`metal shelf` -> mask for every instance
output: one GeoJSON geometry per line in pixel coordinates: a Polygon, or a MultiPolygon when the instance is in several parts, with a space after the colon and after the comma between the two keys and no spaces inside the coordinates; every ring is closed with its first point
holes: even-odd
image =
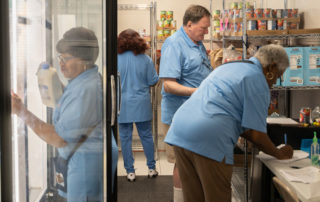
{"type": "Polygon", "coordinates": [[[320,86],[275,86],[270,89],[272,90],[319,90],[320,88],[320,86]]]}
{"type": "Polygon", "coordinates": [[[144,4],[118,4],[118,10],[148,10],[153,7],[151,6],[153,5],[144,4]]]}
{"type": "MultiPolygon", "coordinates": [[[[253,42],[252,41],[264,39],[265,40],[274,40],[299,39],[316,39],[320,41],[320,33],[310,33],[306,34],[270,34],[262,35],[250,35],[249,33],[248,38],[249,42],[253,42]]],[[[212,41],[216,42],[220,42],[224,40],[232,41],[240,41],[242,40],[242,36],[225,36],[227,35],[223,36],[222,35],[221,39],[212,39],[212,41]]]]}

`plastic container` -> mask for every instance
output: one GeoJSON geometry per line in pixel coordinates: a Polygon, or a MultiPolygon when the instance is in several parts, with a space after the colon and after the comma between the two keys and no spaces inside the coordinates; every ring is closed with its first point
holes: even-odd
{"type": "Polygon", "coordinates": [[[310,150],[311,158],[312,165],[317,166],[319,165],[319,146],[316,134],[316,132],[314,132],[313,144],[312,142],[311,147],[311,152],[310,150]]]}
{"type": "Polygon", "coordinates": [[[320,107],[318,106],[316,107],[312,110],[311,116],[312,122],[315,122],[320,123],[320,107]]]}
{"type": "Polygon", "coordinates": [[[55,69],[52,67],[47,63],[44,62],[39,65],[39,68],[36,74],[38,78],[38,84],[42,102],[46,106],[54,108],[58,102],[63,93],[63,86],[61,82],[55,69]]]}

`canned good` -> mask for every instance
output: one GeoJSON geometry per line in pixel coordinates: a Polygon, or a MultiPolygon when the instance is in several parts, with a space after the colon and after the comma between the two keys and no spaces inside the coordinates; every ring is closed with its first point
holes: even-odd
{"type": "Polygon", "coordinates": [[[213,23],[213,27],[220,27],[220,20],[214,20],[213,23]]]}
{"type": "Polygon", "coordinates": [[[249,4],[251,3],[247,1],[246,4],[246,8],[249,9],[247,8],[252,8],[253,10],[253,5],[249,4]]]}
{"type": "Polygon", "coordinates": [[[163,28],[164,26],[164,21],[158,20],[158,27],[163,28]]]}
{"type": "Polygon", "coordinates": [[[259,20],[257,21],[258,23],[258,30],[266,30],[267,29],[267,25],[266,20],[259,20]]]}
{"type": "Polygon", "coordinates": [[[292,9],[292,17],[296,18],[297,16],[298,18],[298,9],[292,9]]]}
{"type": "Polygon", "coordinates": [[[267,25],[267,30],[276,30],[277,26],[277,21],[275,20],[268,20],[267,25]]]}
{"type": "Polygon", "coordinates": [[[255,20],[249,20],[247,24],[247,29],[250,30],[256,30],[257,28],[257,21],[255,20]]]}
{"type": "Polygon", "coordinates": [[[243,4],[244,3],[240,2],[238,4],[238,9],[242,9],[243,8],[243,4]]]}
{"type": "Polygon", "coordinates": [[[238,22],[235,22],[234,25],[234,32],[240,32],[242,29],[242,23],[238,22]]]}
{"type": "Polygon", "coordinates": [[[277,22],[277,29],[279,30],[283,30],[284,28],[283,23],[284,25],[284,20],[282,19],[278,19],[277,22]]]}
{"type": "Polygon", "coordinates": [[[165,20],[164,23],[164,28],[169,28],[171,23],[171,21],[169,20],[165,20]]]}
{"type": "Polygon", "coordinates": [[[170,23],[170,24],[172,28],[176,28],[176,20],[172,20],[170,23]]]}
{"type": "Polygon", "coordinates": [[[283,20],[283,27],[284,31],[286,29],[288,29],[288,24],[287,20],[283,20]]]}
{"type": "Polygon", "coordinates": [[[283,18],[283,9],[276,9],[276,17],[279,18],[283,18]]]}
{"type": "Polygon", "coordinates": [[[242,12],[242,10],[238,9],[234,9],[234,18],[242,18],[243,17],[242,12]]]}
{"type": "Polygon", "coordinates": [[[224,22],[222,18],[220,20],[220,31],[224,31],[224,22]]]}
{"type": "Polygon", "coordinates": [[[263,9],[261,8],[256,8],[254,11],[254,17],[257,18],[262,18],[263,16],[263,9]]]}
{"type": "Polygon", "coordinates": [[[213,13],[213,19],[219,19],[220,17],[220,10],[214,10],[213,13]]]}
{"type": "Polygon", "coordinates": [[[276,18],[277,16],[277,10],[273,9],[271,11],[271,16],[272,18],[276,18]]]}
{"type": "Polygon", "coordinates": [[[229,16],[228,17],[229,10],[223,10],[222,14],[222,18],[228,18],[229,16]]]}
{"type": "Polygon", "coordinates": [[[310,123],[310,115],[311,109],[308,107],[305,107],[301,108],[299,112],[300,112],[299,121],[301,123],[310,123]]]}
{"type": "Polygon", "coordinates": [[[170,36],[170,30],[164,30],[163,33],[163,35],[165,38],[170,36]]]}
{"type": "Polygon", "coordinates": [[[238,2],[233,2],[230,4],[230,8],[233,9],[238,9],[238,2]]]}
{"type": "Polygon", "coordinates": [[[233,9],[229,9],[229,10],[228,14],[229,18],[233,18],[234,14],[234,10],[233,9]]]}
{"type": "Polygon", "coordinates": [[[159,37],[163,37],[164,35],[164,34],[163,30],[158,30],[157,33],[158,38],[159,37]]]}
{"type": "Polygon", "coordinates": [[[264,11],[264,17],[267,18],[271,18],[272,17],[271,14],[271,10],[273,9],[269,8],[265,8],[264,11]]]}
{"type": "Polygon", "coordinates": [[[292,9],[284,9],[283,12],[283,18],[290,18],[292,15],[292,9]]]}
{"type": "Polygon", "coordinates": [[[251,19],[254,15],[252,14],[254,13],[253,8],[247,8],[246,11],[246,17],[247,19],[251,19]]]}
{"type": "Polygon", "coordinates": [[[166,20],[166,11],[160,11],[160,20],[162,21],[166,20]]]}
{"type": "Polygon", "coordinates": [[[166,14],[166,19],[169,20],[173,20],[173,11],[167,11],[166,14]]]}

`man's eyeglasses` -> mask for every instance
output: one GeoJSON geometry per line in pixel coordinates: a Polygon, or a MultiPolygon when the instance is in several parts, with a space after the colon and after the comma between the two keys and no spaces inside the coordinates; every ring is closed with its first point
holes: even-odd
{"type": "Polygon", "coordinates": [[[61,55],[59,55],[57,56],[59,63],[61,62],[65,64],[65,63],[74,58],[76,58],[74,56],[64,57],[61,55]]]}

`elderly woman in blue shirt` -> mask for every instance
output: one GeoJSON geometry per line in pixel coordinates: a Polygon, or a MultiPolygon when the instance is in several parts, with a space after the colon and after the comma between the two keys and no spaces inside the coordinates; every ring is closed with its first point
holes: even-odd
{"type": "Polygon", "coordinates": [[[270,101],[270,94],[269,89],[283,73],[289,65],[288,57],[285,51],[281,46],[275,45],[267,45],[259,49],[255,56],[244,62],[231,63],[222,65],[212,72],[202,83],[199,88],[178,110],[175,114],[165,142],[174,146],[174,150],[176,155],[176,161],[180,174],[185,202],[202,201],[210,202],[231,201],[231,182],[233,158],[233,149],[240,135],[256,145],[263,151],[279,159],[287,159],[292,157],[293,151],[291,147],[287,145],[279,149],[273,144],[266,133],[266,118],[268,114],[268,108],[270,101]]]}
{"type": "Polygon", "coordinates": [[[132,154],[132,138],[133,122],[136,125],[147,160],[148,172],[148,177],[155,177],[159,174],[156,170],[154,155],[154,144],[152,134],[152,111],[150,95],[150,87],[155,85],[158,81],[158,76],[155,70],[154,65],[150,57],[145,54],[147,47],[145,40],[139,36],[137,32],[131,29],[127,29],[120,33],[118,39],[118,70],[120,74],[121,84],[121,107],[120,114],[118,118],[120,139],[123,158],[124,162],[124,166],[127,172],[127,177],[128,181],[134,181],[135,179],[134,160],[132,154]]]}
{"type": "MultiPolygon", "coordinates": [[[[57,43],[56,48],[60,54],[58,58],[62,74],[69,80],[63,94],[54,110],[53,119],[53,125],[44,122],[38,118],[31,112],[26,109],[18,96],[13,93],[12,98],[12,107],[13,113],[17,114],[35,133],[47,143],[56,147],[60,156],[64,159],[67,159],[79,141],[82,135],[86,135],[87,139],[77,149],[68,162],[67,179],[67,192],[59,190],[59,194],[67,199],[68,202],[95,201],[103,201],[103,134],[102,130],[103,110],[102,83],[101,76],[98,71],[98,67],[94,64],[98,56],[99,50],[97,38],[92,30],[81,27],[77,27],[71,29],[64,34],[62,39],[57,43]]],[[[114,137],[112,140],[113,154],[113,174],[115,172],[117,161],[117,148],[114,137]]],[[[58,179],[57,182],[64,182],[58,179]]]]}

